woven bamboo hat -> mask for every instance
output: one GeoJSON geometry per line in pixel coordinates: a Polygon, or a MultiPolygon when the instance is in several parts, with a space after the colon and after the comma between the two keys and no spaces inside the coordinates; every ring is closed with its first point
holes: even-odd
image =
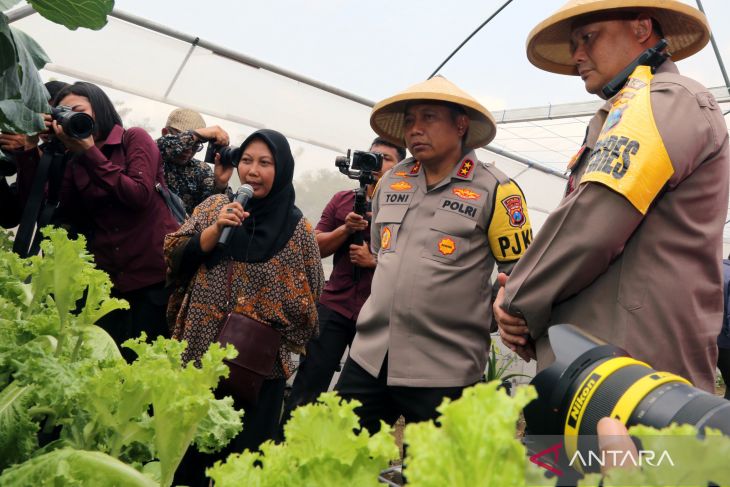
{"type": "Polygon", "coordinates": [[[469,150],[484,146],[494,139],[496,132],[496,123],[491,113],[475,99],[442,76],[436,76],[428,80],[412,86],[401,92],[376,104],[373,108],[370,120],[371,127],[377,134],[390,142],[399,146],[405,146],[404,133],[404,119],[406,106],[411,102],[418,101],[426,102],[430,101],[449,102],[459,105],[464,109],[470,121],[469,127],[463,149],[469,150]]]}
{"type": "Polygon", "coordinates": [[[177,108],[170,113],[166,123],[166,127],[173,128],[183,132],[190,130],[194,130],[206,127],[205,121],[199,113],[193,110],[182,108],[177,108]]]}
{"type": "Polygon", "coordinates": [[[695,8],[676,0],[570,0],[560,9],[533,29],[527,39],[527,55],[530,62],[539,68],[554,73],[573,75],[578,74],[570,53],[570,36],[572,25],[580,17],[606,11],[621,11],[642,12],[647,14],[658,22],[667,40],[674,61],[689,57],[699,51],[708,43],[710,36],[709,24],[704,14],[695,8]]]}

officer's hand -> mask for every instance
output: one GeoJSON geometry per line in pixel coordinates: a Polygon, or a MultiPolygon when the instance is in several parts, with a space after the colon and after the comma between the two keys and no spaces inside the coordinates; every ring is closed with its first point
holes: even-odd
{"type": "Polygon", "coordinates": [[[627,452],[631,452],[634,458],[638,457],[637,449],[623,423],[613,418],[605,417],[600,419],[597,426],[598,440],[599,447],[603,454],[601,458],[605,458],[607,462],[601,467],[602,474],[612,468],[629,466],[634,467],[633,462],[626,462],[622,465],[616,463],[617,460],[625,458],[627,452]],[[615,451],[623,454],[607,454],[615,451]]]}
{"type": "Polygon", "coordinates": [[[361,245],[351,244],[349,253],[352,264],[365,268],[376,268],[376,262],[375,257],[371,254],[368,243],[361,245]]]}
{"type": "Polygon", "coordinates": [[[351,211],[345,218],[345,227],[346,231],[350,234],[354,234],[358,231],[365,230],[368,226],[368,222],[360,215],[351,211]]]}
{"type": "MultiPolygon", "coordinates": [[[[504,285],[506,284],[508,276],[501,272],[498,276],[498,281],[500,288],[493,304],[493,312],[499,328],[499,334],[504,344],[514,352],[518,352],[517,347],[527,347],[529,332],[525,320],[517,316],[512,315],[503,309],[504,299],[504,285]]],[[[521,353],[521,357],[525,358],[521,353]]]]}
{"type": "Polygon", "coordinates": [[[229,145],[230,140],[228,133],[219,126],[216,125],[195,130],[196,133],[201,136],[204,140],[209,141],[213,141],[215,145],[225,146],[229,145]]]}
{"type": "Polygon", "coordinates": [[[215,189],[220,192],[226,191],[229,181],[233,172],[233,166],[227,165],[222,165],[220,161],[220,153],[216,153],[214,160],[214,169],[215,189]]]}

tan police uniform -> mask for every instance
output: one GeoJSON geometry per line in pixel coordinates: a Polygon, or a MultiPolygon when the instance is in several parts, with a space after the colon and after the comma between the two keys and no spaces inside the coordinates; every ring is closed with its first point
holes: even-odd
{"type": "Polygon", "coordinates": [[[551,324],[570,323],[620,347],[655,368],[679,374],[705,390],[714,391],[714,375],[717,352],[715,342],[722,319],[722,234],[728,202],[728,133],[724,118],[713,96],[700,83],[680,75],[674,63],[666,61],[653,77],[648,67],[638,67],[621,92],[606,103],[591,120],[585,146],[577,156],[566,198],[547,220],[522,260],[516,265],[506,286],[505,310],[523,316],[536,343],[539,370],[554,360],[546,332],[551,324]]]}
{"type": "Polygon", "coordinates": [[[472,384],[479,380],[485,369],[490,343],[492,288],[491,275],[496,261],[501,271],[508,271],[531,243],[532,233],[523,194],[515,183],[492,165],[479,162],[473,150],[455,165],[451,175],[429,189],[420,164],[411,157],[398,164],[381,179],[373,201],[372,250],[378,257],[371,295],[361,310],[350,355],[353,360],[374,377],[378,376],[387,353],[387,385],[392,386],[431,387],[458,387],[472,384]]]}

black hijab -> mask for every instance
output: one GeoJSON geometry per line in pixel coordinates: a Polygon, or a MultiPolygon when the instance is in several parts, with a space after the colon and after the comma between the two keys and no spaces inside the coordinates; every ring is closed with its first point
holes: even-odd
{"type": "Polygon", "coordinates": [[[248,136],[241,145],[240,155],[253,140],[260,140],[266,144],[272,153],[275,164],[275,176],[271,190],[265,198],[248,200],[245,210],[251,214],[241,226],[235,228],[228,246],[219,257],[228,256],[238,262],[264,262],[269,260],[289,242],[303,213],[295,206],[295,192],[293,184],[294,161],[288,141],[281,133],[267,129],[261,129],[248,136]]]}

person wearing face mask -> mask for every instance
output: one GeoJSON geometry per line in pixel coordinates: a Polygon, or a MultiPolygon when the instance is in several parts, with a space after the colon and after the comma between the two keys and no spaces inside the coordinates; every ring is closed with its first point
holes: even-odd
{"type": "Polygon", "coordinates": [[[699,10],[675,0],[572,0],[533,30],[527,42],[527,58],[539,68],[556,73],[580,76],[588,92],[606,98],[602,89],[644,52],[666,38],[671,57],[656,68],[640,65],[634,68],[620,91],[607,100],[590,122],[583,146],[569,165],[570,177],[564,201],[549,217],[508,279],[500,275],[502,288],[493,307],[503,342],[527,359],[536,357],[539,370],[554,361],[546,330],[553,324],[570,323],[619,347],[658,370],[672,372],[690,380],[697,387],[713,393],[717,352],[716,342],[723,313],[722,236],[728,201],[728,130],[715,97],[701,83],[680,74],[675,62],[700,51],[711,37],[707,20],[699,10]]]}
{"type": "MultiPolygon", "coordinates": [[[[167,293],[165,289],[165,264],[162,251],[164,237],[179,227],[154,187],[158,183],[164,184],[159,152],[153,139],[140,127],[124,128],[120,117],[108,96],[96,84],[77,82],[60,89],[51,104],[69,107],[74,112],[85,113],[94,119],[94,130],[89,136],[81,139],[69,136],[57,121],[46,115],[46,122],[51,136],[56,138],[63,146],[67,160],[58,193],[58,209],[51,223],[69,227],[73,233],[83,234],[98,267],[109,274],[113,283],[112,296],[128,300],[130,310],[116,310],[105,316],[97,323],[108,331],[117,344],[146,332],[149,338],[168,335],[165,316],[167,293]]],[[[17,156],[19,191],[26,200],[39,168],[40,155],[34,139],[32,146],[17,156]]],[[[124,348],[121,353],[130,361],[134,353],[124,348]]]]}
{"type": "Polygon", "coordinates": [[[281,340],[273,371],[263,383],[256,403],[247,402],[234,395],[235,406],[245,410],[243,431],[229,446],[229,451],[255,450],[263,441],[273,438],[277,428],[284,395],[285,382],[294,369],[290,354],[303,352],[307,342],[318,329],[316,302],[325,283],[319,251],[312,226],[295,205],[295,191],[292,183],[294,162],[288,142],[279,132],[262,128],[252,134],[240,145],[241,155],[236,167],[241,182],[253,187],[253,196],[244,207],[224,194],[213,195],[200,204],[178,231],[165,238],[165,253],[172,278],[188,282],[180,307],[175,314],[173,337],[187,341],[188,346],[183,356],[185,361],[198,361],[219,335],[229,312],[238,313],[280,331],[281,340]],[[223,230],[233,226],[230,242],[224,247],[217,245],[223,230]]]}

